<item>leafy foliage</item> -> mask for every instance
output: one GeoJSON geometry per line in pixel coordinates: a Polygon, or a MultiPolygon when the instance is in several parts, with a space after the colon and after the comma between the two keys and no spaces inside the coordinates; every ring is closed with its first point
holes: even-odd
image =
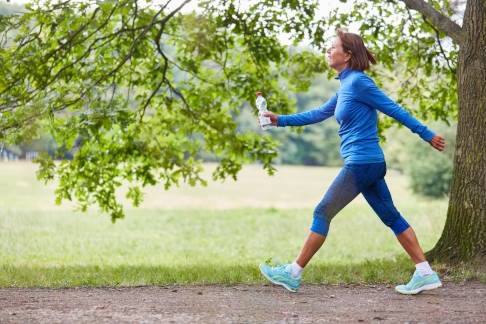
{"type": "Polygon", "coordinates": [[[412,136],[409,130],[404,127],[399,128],[395,127],[388,129],[385,133],[387,140],[383,146],[383,150],[386,156],[388,168],[402,171],[408,176],[410,187],[414,193],[426,196],[440,198],[449,194],[451,182],[454,158],[454,154],[456,141],[456,122],[450,120],[450,127],[441,122],[432,123],[431,128],[444,137],[447,144],[443,152],[438,152],[431,149],[430,145],[424,142],[418,137],[412,136]]]}
{"type": "MultiPolygon", "coordinates": [[[[116,198],[116,189],[126,180],[132,184],[127,196],[137,205],[143,197],[141,187],[163,182],[167,188],[184,180],[194,185],[206,183],[200,176],[201,166],[200,152],[207,151],[217,156],[220,163],[213,174],[214,179],[236,178],[243,163],[259,160],[271,175],[274,171],[271,163],[277,156],[276,141],[256,133],[239,131],[235,119],[247,102],[253,102],[255,90],[265,92],[272,111],[282,114],[293,112],[294,103],[289,93],[306,91],[316,72],[333,76],[323,57],[326,31],[355,24],[366,42],[376,53],[383,68],[370,71],[380,85],[400,81],[399,103],[410,97],[420,117],[446,120],[457,115],[455,74],[457,46],[423,17],[395,1],[355,1],[352,13],[331,12],[327,18],[315,19],[317,0],[269,0],[244,3],[232,0],[200,1],[201,12],[183,15],[179,11],[191,0],[183,0],[174,5],[169,1],[158,5],[131,0],[113,1],[38,1],[26,5],[24,12],[11,11],[0,18],[0,143],[20,143],[49,133],[65,151],[74,151],[73,159],[56,164],[47,155],[39,159],[39,178],[48,181],[58,177],[57,201],[77,200],[82,211],[94,203],[110,214],[113,221],[123,216],[123,208],[116,198]],[[295,46],[309,38],[317,53],[312,51],[295,52],[280,43],[278,36],[283,32],[295,46]]],[[[453,7],[448,0],[431,1],[436,8],[452,13],[453,7]]],[[[380,135],[392,122],[386,118],[380,118],[380,135]]],[[[322,136],[306,130],[301,138],[322,136]]]]}
{"type": "Polygon", "coordinates": [[[453,160],[456,134],[455,129],[437,125],[436,129],[442,133],[448,144],[444,153],[439,153],[430,149],[425,145],[412,145],[406,146],[405,150],[407,154],[405,172],[409,175],[411,188],[416,193],[432,197],[439,197],[448,196],[450,192],[451,181],[453,168],[453,160]]]}
{"type": "Polygon", "coordinates": [[[273,104],[269,109],[281,113],[290,113],[293,105],[289,92],[306,90],[313,74],[324,71],[327,67],[322,58],[312,53],[290,55],[277,37],[280,30],[290,33],[296,43],[309,33],[308,23],[313,19],[316,1],[264,1],[241,10],[233,1],[208,1],[200,3],[202,14],[180,15],[179,10],[190,1],[180,2],[175,8],[167,4],[142,6],[135,0],[116,1],[79,1],[36,1],[26,6],[24,13],[1,16],[0,32],[3,36],[0,52],[0,141],[8,144],[20,143],[48,132],[65,149],[74,151],[74,159],[56,164],[47,155],[40,159],[39,178],[48,181],[58,177],[57,201],[76,200],[83,211],[92,203],[111,214],[112,221],[123,216],[123,208],[116,198],[116,190],[124,180],[133,184],[127,195],[137,205],[142,199],[141,187],[162,181],[167,189],[182,180],[194,185],[206,183],[200,176],[202,162],[196,156],[202,149],[212,152],[221,159],[213,175],[214,179],[236,178],[242,164],[251,161],[261,161],[270,175],[275,171],[270,162],[276,157],[276,143],[268,136],[237,132],[234,117],[245,102],[253,102],[255,90],[262,90],[273,104]],[[299,75],[299,82],[287,82],[285,89],[280,81],[299,75]]]}

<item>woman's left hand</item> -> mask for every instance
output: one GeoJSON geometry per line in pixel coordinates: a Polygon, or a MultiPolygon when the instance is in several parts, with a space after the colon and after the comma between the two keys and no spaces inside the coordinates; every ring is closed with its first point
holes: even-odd
{"type": "Polygon", "coordinates": [[[441,136],[436,134],[429,143],[436,149],[439,151],[443,151],[445,146],[445,139],[441,136]]]}

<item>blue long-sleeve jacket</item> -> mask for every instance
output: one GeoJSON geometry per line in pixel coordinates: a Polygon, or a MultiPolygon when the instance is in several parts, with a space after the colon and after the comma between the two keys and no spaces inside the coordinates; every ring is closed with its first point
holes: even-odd
{"type": "Polygon", "coordinates": [[[384,154],[379,144],[379,138],[377,134],[377,109],[409,128],[413,133],[417,133],[422,139],[428,142],[434,137],[434,133],[388,97],[379,89],[371,78],[361,71],[351,70],[347,67],[339,73],[338,78],[341,82],[341,86],[336,94],[320,107],[306,112],[289,115],[278,115],[278,127],[291,126],[301,126],[322,121],[334,115],[340,125],[338,133],[341,138],[340,152],[345,163],[372,163],[385,161],[384,154]]]}

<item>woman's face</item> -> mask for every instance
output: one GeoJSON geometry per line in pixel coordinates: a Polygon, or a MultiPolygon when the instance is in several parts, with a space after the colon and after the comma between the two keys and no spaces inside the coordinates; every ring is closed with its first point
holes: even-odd
{"type": "Polygon", "coordinates": [[[328,63],[330,67],[334,69],[339,72],[343,70],[346,66],[352,55],[348,52],[344,52],[341,41],[339,37],[335,37],[332,42],[331,45],[327,50],[328,63]]]}

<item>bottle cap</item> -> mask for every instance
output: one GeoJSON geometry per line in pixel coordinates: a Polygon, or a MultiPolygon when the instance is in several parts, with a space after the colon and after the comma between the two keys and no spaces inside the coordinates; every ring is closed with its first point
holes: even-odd
{"type": "Polygon", "coordinates": [[[261,96],[262,94],[262,92],[256,92],[256,96],[261,96]]]}

